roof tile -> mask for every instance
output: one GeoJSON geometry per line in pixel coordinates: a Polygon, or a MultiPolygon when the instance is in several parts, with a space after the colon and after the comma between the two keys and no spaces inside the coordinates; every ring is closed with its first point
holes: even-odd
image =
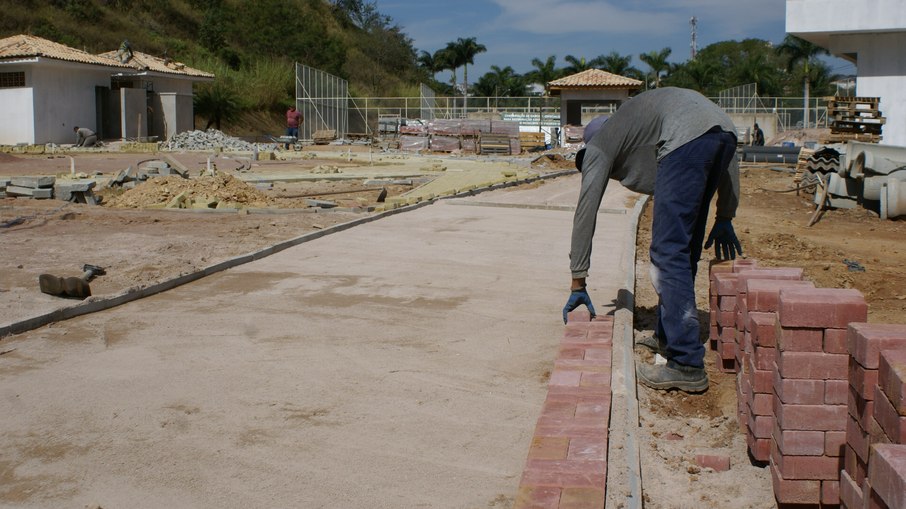
{"type": "Polygon", "coordinates": [[[643,84],[641,81],[618,75],[598,69],[590,69],[552,81],[548,84],[550,89],[593,88],[640,88],[643,84]]]}
{"type": "Polygon", "coordinates": [[[123,65],[84,51],[38,37],[24,34],[0,39],[0,59],[43,57],[72,62],[117,67],[128,67],[123,65]]]}

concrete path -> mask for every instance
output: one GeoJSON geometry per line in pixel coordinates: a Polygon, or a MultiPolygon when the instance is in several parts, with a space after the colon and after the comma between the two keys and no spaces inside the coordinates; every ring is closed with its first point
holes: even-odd
{"type": "MultiPolygon", "coordinates": [[[[516,494],[565,329],[559,314],[567,296],[569,236],[578,187],[578,175],[542,183],[528,190],[505,190],[437,203],[322,238],[146,299],[1,340],[0,353],[0,507],[124,507],[489,508],[509,506],[516,494]]],[[[635,196],[613,184],[601,208],[589,287],[599,314],[610,312],[622,283],[629,214],[635,196]]]]}

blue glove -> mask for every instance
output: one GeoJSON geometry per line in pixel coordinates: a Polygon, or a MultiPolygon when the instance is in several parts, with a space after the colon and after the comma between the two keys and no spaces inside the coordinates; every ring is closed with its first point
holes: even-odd
{"type": "Polygon", "coordinates": [[[715,247],[715,257],[719,260],[728,260],[735,259],[737,254],[742,254],[742,249],[739,241],[736,235],[731,221],[727,220],[719,220],[714,224],[706,242],[704,248],[709,249],[713,243],[715,247]]]}
{"type": "Polygon", "coordinates": [[[563,319],[564,323],[567,323],[567,316],[569,312],[584,304],[588,308],[591,318],[594,319],[596,315],[592,302],[585,288],[571,291],[569,299],[563,309],[563,319]]]}

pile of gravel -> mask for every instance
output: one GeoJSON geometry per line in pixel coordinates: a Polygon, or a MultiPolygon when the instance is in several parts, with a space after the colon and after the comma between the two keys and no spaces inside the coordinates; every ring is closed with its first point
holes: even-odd
{"type": "Polygon", "coordinates": [[[226,150],[249,151],[253,151],[254,144],[227,135],[220,131],[215,129],[209,129],[206,131],[194,130],[180,133],[172,137],[167,143],[167,148],[173,150],[212,150],[221,148],[226,150]]]}

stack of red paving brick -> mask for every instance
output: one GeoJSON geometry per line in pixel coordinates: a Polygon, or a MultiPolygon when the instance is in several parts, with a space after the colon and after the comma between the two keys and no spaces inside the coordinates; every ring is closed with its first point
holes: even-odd
{"type": "Polygon", "coordinates": [[[770,457],[770,444],[774,426],[773,410],[775,367],[777,352],[777,314],[780,289],[793,287],[815,288],[811,282],[801,280],[801,271],[795,270],[777,275],[788,275],[792,279],[746,279],[745,284],[745,298],[740,301],[745,303],[742,320],[745,324],[741,348],[743,354],[738,381],[738,396],[741,408],[739,417],[745,431],[749,452],[756,461],[767,463],[770,457]]]}
{"type": "Polygon", "coordinates": [[[850,509],[866,507],[880,508],[891,507],[906,507],[906,420],[906,325],[856,323],[849,326],[847,345],[850,357],[849,364],[848,411],[844,468],[841,474],[841,499],[843,507],[850,509]]]}
{"type": "Polygon", "coordinates": [[[736,326],[737,318],[737,284],[738,274],[742,271],[756,267],[757,261],[749,259],[739,259],[731,262],[714,264],[710,270],[710,328],[709,332],[710,346],[716,353],[716,364],[722,372],[734,373],[738,371],[737,358],[737,330],[736,326]]]}
{"type": "Polygon", "coordinates": [[[781,506],[802,504],[840,505],[839,484],[845,440],[849,356],[847,352],[846,331],[850,322],[864,322],[867,318],[867,304],[858,290],[791,287],[779,291],[776,369],[774,376],[774,430],[772,435],[770,465],[776,502],[781,506]]]}
{"type": "Polygon", "coordinates": [[[867,304],[857,290],[815,288],[812,283],[801,280],[801,269],[758,269],[751,260],[712,264],[710,298],[711,312],[710,343],[717,356],[717,367],[726,372],[737,372],[738,415],[753,459],[770,464],[776,502],[781,507],[797,507],[803,504],[817,507],[872,508],[906,508],[906,444],[906,410],[906,325],[867,325],[867,304]]]}

